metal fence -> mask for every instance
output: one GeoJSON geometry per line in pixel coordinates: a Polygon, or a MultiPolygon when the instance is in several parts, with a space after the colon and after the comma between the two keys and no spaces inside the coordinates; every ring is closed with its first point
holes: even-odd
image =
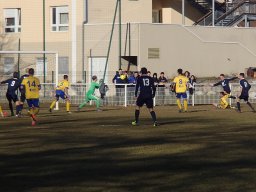
{"type": "MultiPolygon", "coordinates": [[[[127,84],[109,84],[108,86],[109,90],[106,95],[106,97],[101,101],[104,106],[125,106],[135,105],[136,101],[134,97],[135,85],[127,84]]],[[[196,105],[217,103],[219,102],[220,94],[219,94],[222,90],[222,86],[215,87],[211,87],[210,84],[196,84],[193,95],[189,95],[188,100],[190,105],[196,105]]],[[[154,105],[171,105],[176,104],[176,95],[170,89],[170,84],[167,84],[163,87],[157,86],[156,91],[156,95],[154,99],[154,105]]],[[[72,84],[69,90],[69,94],[71,97],[71,103],[77,105],[84,101],[86,91],[89,89],[90,84],[84,84],[80,83],[78,84],[72,84]]],[[[40,102],[45,103],[49,103],[54,99],[55,93],[55,84],[47,83],[49,84],[42,84],[42,88],[40,92],[40,102]]],[[[250,100],[252,103],[256,103],[256,83],[251,83],[252,87],[250,91],[250,100]]],[[[5,95],[7,87],[4,85],[0,87],[0,103],[6,103],[6,99],[5,95]]],[[[240,87],[238,83],[231,83],[230,86],[232,91],[231,95],[238,96],[240,87]]],[[[95,93],[96,96],[101,97],[98,89],[95,93]]],[[[233,105],[234,100],[230,99],[230,104],[233,105]]],[[[93,102],[90,103],[93,105],[93,102]]]]}

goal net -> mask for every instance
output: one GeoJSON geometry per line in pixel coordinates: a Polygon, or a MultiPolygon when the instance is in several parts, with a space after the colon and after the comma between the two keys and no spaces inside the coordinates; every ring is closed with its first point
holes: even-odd
{"type": "MultiPolygon", "coordinates": [[[[59,77],[64,75],[59,73],[58,58],[58,53],[51,51],[0,51],[0,79],[1,81],[12,77],[13,72],[19,72],[20,77],[27,73],[27,69],[32,68],[35,70],[35,76],[39,79],[42,86],[40,93],[40,101],[44,102],[50,100],[54,97],[54,89],[59,80],[59,77]]],[[[1,90],[1,94],[6,92],[1,90]]],[[[2,87],[1,89],[6,89],[2,87]]],[[[2,95],[0,95],[1,97],[2,99],[2,95]]]]}
{"type": "Polygon", "coordinates": [[[54,83],[58,82],[58,54],[57,52],[41,51],[0,51],[0,74],[2,78],[7,78],[11,76],[12,76],[13,72],[19,72],[20,76],[26,74],[26,69],[30,68],[34,68],[35,72],[35,76],[39,78],[41,83],[54,83]]]}

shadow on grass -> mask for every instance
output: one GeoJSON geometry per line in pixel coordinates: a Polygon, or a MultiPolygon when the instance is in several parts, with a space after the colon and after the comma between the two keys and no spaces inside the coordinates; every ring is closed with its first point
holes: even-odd
{"type": "MultiPolygon", "coordinates": [[[[99,120],[93,116],[83,121],[80,117],[76,119],[65,119],[51,122],[47,121],[41,122],[50,125],[52,130],[29,129],[24,132],[18,129],[16,134],[5,136],[7,140],[1,140],[0,165],[0,185],[1,191],[74,191],[192,191],[251,191],[255,190],[256,169],[255,160],[256,156],[255,147],[256,143],[254,127],[234,128],[226,130],[216,126],[214,118],[210,118],[192,117],[188,119],[174,117],[161,119],[163,125],[180,125],[180,130],[173,131],[172,127],[165,126],[157,128],[147,128],[147,124],[151,119],[141,118],[146,125],[132,130],[129,126],[117,127],[101,127],[102,121],[106,125],[113,123],[113,119],[104,116],[99,120]],[[204,130],[198,129],[192,130],[182,127],[185,124],[201,126],[209,123],[213,124],[204,130]],[[33,138],[33,144],[19,147],[9,144],[19,144],[33,138]],[[62,127],[65,131],[56,129],[62,121],[62,127]],[[73,123],[74,127],[68,130],[69,123],[73,123]],[[13,140],[7,139],[13,137],[13,140]]],[[[115,119],[115,123],[119,125],[127,125],[128,120],[124,117],[115,119]]]]}

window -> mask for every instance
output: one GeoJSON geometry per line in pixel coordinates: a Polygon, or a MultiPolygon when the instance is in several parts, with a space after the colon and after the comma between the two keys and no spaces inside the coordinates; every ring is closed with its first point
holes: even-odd
{"type": "Polygon", "coordinates": [[[69,72],[69,58],[67,57],[59,57],[59,64],[58,68],[59,70],[59,74],[68,74],[69,72]]]}
{"type": "Polygon", "coordinates": [[[4,74],[8,75],[12,73],[13,71],[14,73],[14,57],[5,57],[4,60],[4,74]]]}
{"type": "Polygon", "coordinates": [[[62,6],[60,7],[52,7],[52,31],[68,31],[69,16],[68,11],[68,6],[62,6]]]}
{"type": "MultiPolygon", "coordinates": [[[[42,57],[38,58],[36,58],[36,71],[35,75],[38,76],[43,76],[44,74],[44,58],[42,57]]],[[[45,58],[45,70],[46,68],[45,73],[46,77],[47,75],[47,65],[48,61],[47,63],[47,58],[45,58]]]]}
{"type": "Polygon", "coordinates": [[[160,49],[158,48],[148,48],[148,59],[159,59],[160,57],[160,49]]]}
{"type": "Polygon", "coordinates": [[[4,15],[5,21],[4,26],[6,34],[7,33],[14,33],[21,32],[21,9],[19,8],[15,9],[4,9],[4,15]]]}
{"type": "Polygon", "coordinates": [[[162,21],[162,10],[153,10],[152,13],[152,23],[161,23],[162,21]]]}

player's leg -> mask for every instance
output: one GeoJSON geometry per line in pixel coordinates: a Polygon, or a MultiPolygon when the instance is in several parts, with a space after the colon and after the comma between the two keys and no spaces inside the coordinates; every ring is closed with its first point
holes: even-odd
{"type": "Polygon", "coordinates": [[[100,98],[97,97],[93,95],[88,96],[89,99],[95,101],[96,103],[96,108],[99,112],[100,110],[100,105],[101,101],[100,103],[100,98]]]}
{"type": "Polygon", "coordinates": [[[86,94],[84,102],[79,105],[77,111],[78,109],[78,111],[86,105],[90,100],[86,94]]]}
{"type": "Polygon", "coordinates": [[[19,91],[21,92],[20,100],[19,109],[19,115],[21,115],[23,109],[24,103],[26,99],[25,94],[23,90],[19,91]]]}
{"type": "Polygon", "coordinates": [[[11,116],[14,116],[13,106],[12,103],[12,99],[11,94],[10,96],[7,92],[6,97],[8,101],[9,107],[9,108],[11,112],[11,116]]]}
{"type": "Polygon", "coordinates": [[[32,107],[30,107],[30,114],[32,121],[32,125],[33,127],[36,123],[37,119],[36,120],[36,115],[38,114],[40,109],[39,106],[39,99],[32,99],[31,101],[32,107]]]}
{"type": "Polygon", "coordinates": [[[237,112],[241,112],[241,110],[240,99],[242,99],[242,97],[240,95],[237,99],[236,97],[237,110],[237,112]]]}
{"type": "Polygon", "coordinates": [[[3,110],[2,112],[2,107],[0,105],[0,114],[3,118],[4,117],[3,110]]]}
{"type": "Polygon", "coordinates": [[[244,99],[247,104],[252,110],[254,112],[256,112],[254,108],[250,102],[249,101],[249,96],[245,97],[244,99]]]}
{"type": "Polygon", "coordinates": [[[16,110],[16,117],[19,117],[20,109],[20,103],[18,99],[18,96],[16,95],[14,95],[13,100],[15,104],[16,110]]]}
{"type": "Polygon", "coordinates": [[[220,106],[222,109],[226,109],[228,106],[229,105],[227,99],[229,98],[229,94],[225,94],[227,95],[222,96],[220,100],[220,106]]]}
{"type": "Polygon", "coordinates": [[[49,109],[49,112],[52,112],[52,110],[56,104],[59,100],[60,94],[59,90],[56,90],[56,93],[55,98],[52,102],[49,109]]]}
{"type": "Polygon", "coordinates": [[[187,112],[188,108],[188,97],[186,92],[182,94],[182,95],[183,100],[184,112],[187,112]]]}
{"type": "Polygon", "coordinates": [[[136,101],[135,117],[135,121],[131,122],[133,123],[131,124],[135,126],[138,125],[139,121],[140,111],[140,109],[144,104],[145,103],[143,99],[144,98],[138,97],[136,101]]]}
{"type": "Polygon", "coordinates": [[[176,100],[179,110],[179,112],[182,112],[181,99],[181,95],[182,94],[178,93],[176,95],[177,100],[176,100]]]}
{"type": "Polygon", "coordinates": [[[72,113],[70,111],[70,107],[71,103],[69,99],[70,98],[67,98],[65,99],[66,103],[66,112],[68,113],[72,113]]]}
{"type": "Polygon", "coordinates": [[[146,100],[146,105],[149,111],[154,124],[154,126],[158,126],[160,124],[158,124],[155,111],[153,109],[153,100],[154,99],[150,98],[146,100]]]}

